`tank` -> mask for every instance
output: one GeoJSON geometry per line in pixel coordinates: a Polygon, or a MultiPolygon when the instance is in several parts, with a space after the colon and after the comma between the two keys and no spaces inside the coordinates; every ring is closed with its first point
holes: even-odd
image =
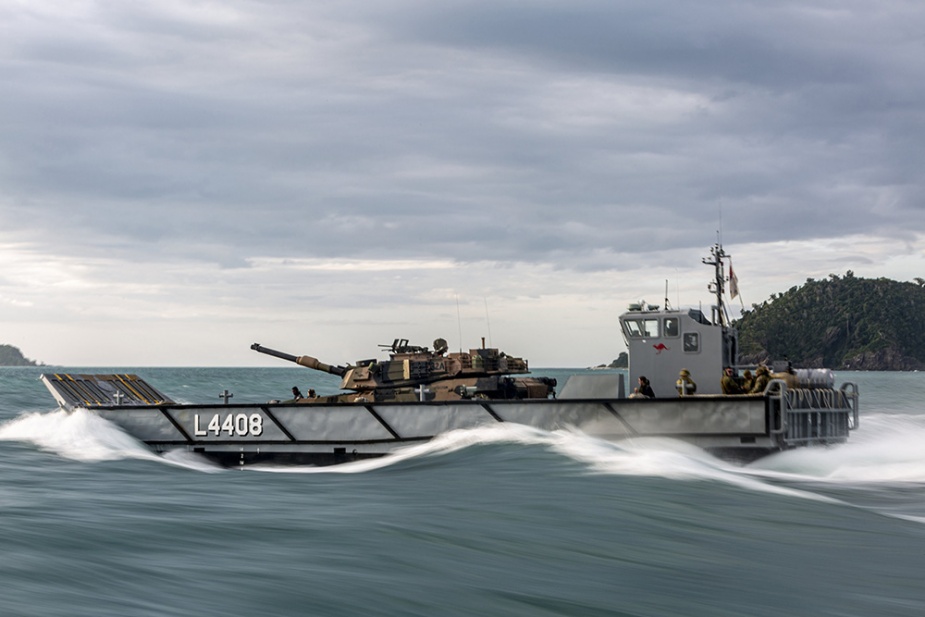
{"type": "Polygon", "coordinates": [[[389,360],[366,359],[344,366],[326,364],[310,356],[297,356],[265,347],[256,343],[251,346],[253,350],[289,361],[304,367],[342,377],[340,388],[350,392],[329,396],[312,396],[292,400],[299,404],[325,404],[343,402],[383,402],[448,401],[464,399],[491,400],[546,399],[555,396],[556,380],[551,378],[511,377],[529,373],[527,361],[484,346],[464,352],[447,353],[448,346],[444,338],[434,340],[433,349],[409,344],[407,339],[395,339],[391,345],[379,345],[389,351],[389,360]]]}

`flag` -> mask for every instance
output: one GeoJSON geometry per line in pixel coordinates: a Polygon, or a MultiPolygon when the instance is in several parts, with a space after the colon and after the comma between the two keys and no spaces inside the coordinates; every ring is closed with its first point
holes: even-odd
{"type": "Polygon", "coordinates": [[[734,272],[731,260],[730,259],[729,272],[729,290],[730,298],[733,299],[738,296],[739,292],[738,285],[738,281],[736,276],[734,272]]]}

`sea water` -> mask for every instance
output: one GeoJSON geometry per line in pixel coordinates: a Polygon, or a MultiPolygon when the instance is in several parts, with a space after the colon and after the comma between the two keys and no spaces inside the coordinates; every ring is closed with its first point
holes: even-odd
{"type": "MultiPolygon", "coordinates": [[[[390,457],[335,467],[220,469],[188,453],[161,457],[90,412],[59,412],[38,378],[41,368],[4,368],[0,378],[0,616],[366,616],[370,615],[667,616],[925,616],[925,373],[840,373],[838,379],[857,383],[861,393],[861,423],[845,446],[789,451],[743,467],[721,461],[688,444],[662,439],[610,443],[570,431],[549,432],[509,425],[453,432],[390,457]]],[[[287,397],[292,386],[335,392],[337,380],[300,369],[68,368],[62,372],[135,372],[179,402],[216,402],[223,389],[234,393],[233,402],[257,402],[287,397]]],[[[569,371],[534,371],[563,379],[569,371]]]]}

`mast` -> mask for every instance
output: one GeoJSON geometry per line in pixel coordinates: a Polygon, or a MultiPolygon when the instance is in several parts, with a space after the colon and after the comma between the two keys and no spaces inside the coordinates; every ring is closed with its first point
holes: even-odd
{"type": "Polygon", "coordinates": [[[723,297],[725,286],[724,263],[723,259],[728,256],[725,252],[719,240],[711,249],[711,258],[703,258],[702,260],[705,265],[710,265],[714,266],[714,280],[708,284],[708,290],[714,293],[716,297],[716,314],[715,318],[723,328],[728,326],[730,322],[723,297]]]}

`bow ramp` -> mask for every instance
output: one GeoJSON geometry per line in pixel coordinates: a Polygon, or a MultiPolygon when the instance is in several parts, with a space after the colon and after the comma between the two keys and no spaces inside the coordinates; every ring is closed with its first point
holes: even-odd
{"type": "Polygon", "coordinates": [[[147,406],[169,404],[175,403],[144,380],[133,374],[73,374],[58,373],[54,374],[42,374],[40,378],[61,407],[68,410],[108,406],[147,406]]]}

